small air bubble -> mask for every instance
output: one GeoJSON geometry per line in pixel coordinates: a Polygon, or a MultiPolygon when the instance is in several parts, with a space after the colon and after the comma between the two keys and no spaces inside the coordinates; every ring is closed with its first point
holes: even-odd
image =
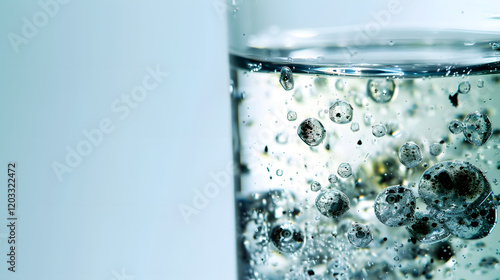
{"type": "Polygon", "coordinates": [[[280,75],[280,83],[285,90],[288,91],[292,90],[294,87],[293,73],[292,72],[290,68],[286,66],[282,67],[280,75]]]}
{"type": "Polygon", "coordinates": [[[287,119],[290,121],[295,121],[297,118],[297,113],[294,111],[289,111],[287,114],[287,119]]]}
{"type": "Polygon", "coordinates": [[[461,94],[465,94],[469,93],[470,89],[471,89],[471,85],[470,85],[469,81],[463,81],[459,83],[458,88],[458,92],[461,94]]]}
{"type": "Polygon", "coordinates": [[[319,182],[315,181],[313,181],[310,186],[311,190],[311,191],[316,192],[320,190],[321,188],[321,184],[319,182]]]}

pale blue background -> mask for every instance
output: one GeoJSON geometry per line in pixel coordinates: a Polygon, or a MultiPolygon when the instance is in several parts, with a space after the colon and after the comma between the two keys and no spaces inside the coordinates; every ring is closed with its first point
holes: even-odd
{"type": "Polygon", "coordinates": [[[15,53],[7,36],[10,31],[20,35],[24,16],[29,19],[42,10],[37,1],[0,1],[0,279],[77,279],[134,280],[159,279],[235,279],[234,218],[233,187],[224,188],[187,224],[179,212],[179,204],[191,204],[195,190],[213,182],[209,172],[223,172],[231,159],[231,141],[225,15],[225,1],[72,1],[62,6],[55,16],[15,53]],[[81,131],[95,129],[103,118],[111,119],[116,128],[71,172],[64,175],[60,183],[50,165],[55,161],[63,163],[67,145],[73,148],[85,138],[81,131]],[[6,213],[7,161],[18,161],[18,184],[17,273],[8,273],[6,261],[6,213]],[[113,101],[140,84],[148,66],[156,67],[171,74],[123,121],[110,108],[113,101]]]}

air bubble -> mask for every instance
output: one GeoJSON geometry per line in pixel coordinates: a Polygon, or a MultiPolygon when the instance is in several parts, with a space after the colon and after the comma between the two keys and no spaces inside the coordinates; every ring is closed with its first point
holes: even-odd
{"type": "Polygon", "coordinates": [[[459,83],[458,88],[458,92],[461,94],[465,94],[469,93],[470,89],[471,89],[471,85],[470,85],[469,81],[463,81],[459,83]]]}
{"type": "Polygon", "coordinates": [[[477,87],[479,88],[483,88],[485,84],[483,80],[481,79],[480,78],[477,82],[477,87]]]}
{"type": "Polygon", "coordinates": [[[328,181],[331,183],[329,184],[334,184],[338,182],[338,177],[334,174],[330,174],[328,178],[328,181]]]}
{"type": "Polygon", "coordinates": [[[372,126],[372,134],[376,137],[382,137],[386,135],[387,131],[386,127],[384,125],[380,124],[375,124],[377,125],[372,126]]]}
{"type": "Polygon", "coordinates": [[[375,200],[374,207],[374,211],[378,219],[384,224],[390,227],[396,227],[408,225],[412,220],[416,207],[415,200],[417,200],[410,189],[400,186],[392,186],[386,188],[379,193],[375,200]]]}
{"type": "Polygon", "coordinates": [[[483,201],[489,194],[491,190],[491,186],[481,171],[474,166],[467,162],[459,161],[448,161],[436,164],[425,171],[422,175],[418,183],[418,191],[420,198],[424,200],[427,205],[449,214],[456,214],[464,212],[470,205],[476,205],[483,201]]]}
{"type": "Polygon", "coordinates": [[[321,188],[321,184],[319,182],[315,181],[313,181],[310,186],[311,190],[314,192],[316,192],[320,190],[321,188]]]}
{"type": "Polygon", "coordinates": [[[356,132],[360,130],[360,128],[359,123],[355,122],[352,122],[350,127],[351,131],[356,132]]]}
{"type": "Polygon", "coordinates": [[[271,241],[276,248],[281,252],[290,254],[296,252],[304,246],[305,240],[302,232],[299,228],[295,226],[290,224],[285,223],[276,225],[271,229],[270,233],[270,237],[271,241]]]}
{"type": "Polygon", "coordinates": [[[422,212],[416,212],[414,217],[414,221],[411,225],[406,227],[412,236],[419,241],[426,244],[430,244],[438,242],[443,240],[450,236],[450,233],[446,227],[442,223],[438,217],[439,215],[433,212],[424,213],[422,212]]]}
{"type": "Polygon", "coordinates": [[[465,126],[461,121],[457,120],[454,120],[449,123],[448,127],[451,133],[456,134],[458,134],[464,131],[465,126]]]}
{"type": "Polygon", "coordinates": [[[490,44],[490,45],[493,51],[494,50],[500,50],[500,42],[493,42],[491,43],[490,44]]]}
{"type": "Polygon", "coordinates": [[[343,178],[347,178],[351,176],[352,174],[352,169],[350,164],[348,163],[341,163],[338,168],[337,172],[339,176],[343,178]]]}
{"type": "Polygon", "coordinates": [[[433,156],[439,156],[442,152],[442,148],[440,144],[438,143],[432,143],[429,147],[429,153],[433,156]]]}
{"type": "Polygon", "coordinates": [[[276,175],[278,176],[282,176],[283,174],[283,170],[279,169],[276,170],[276,175]]]}
{"type": "Polygon", "coordinates": [[[285,90],[288,91],[292,90],[294,87],[293,73],[292,72],[290,68],[286,66],[282,67],[280,75],[280,83],[285,90]]]}
{"type": "Polygon", "coordinates": [[[492,134],[492,126],[490,120],[486,114],[480,114],[478,111],[473,113],[469,113],[465,118],[463,122],[465,127],[463,131],[466,140],[475,145],[480,146],[486,143],[492,134]]]}
{"type": "Polygon", "coordinates": [[[350,206],[350,202],[348,197],[343,193],[335,189],[331,189],[325,192],[320,192],[315,201],[315,204],[319,212],[325,216],[331,218],[336,218],[342,215],[349,210],[350,206]]]}
{"type": "Polygon", "coordinates": [[[344,101],[340,100],[338,100],[330,107],[329,112],[329,116],[332,121],[339,124],[343,124],[348,123],[352,121],[353,114],[353,110],[352,106],[348,103],[344,101]]]}
{"type": "Polygon", "coordinates": [[[374,80],[368,80],[367,90],[370,96],[375,102],[380,103],[385,103],[389,102],[393,98],[396,88],[395,82],[391,79],[378,79],[374,80]]]}
{"type": "Polygon", "coordinates": [[[290,121],[295,121],[297,118],[297,113],[294,111],[289,111],[287,114],[287,119],[290,121]]]}
{"type": "Polygon", "coordinates": [[[422,156],[421,151],[419,147],[416,143],[412,142],[408,142],[404,144],[400,147],[399,154],[399,159],[400,161],[405,167],[410,168],[414,167],[418,165],[422,162],[422,156]]]}
{"type": "Polygon", "coordinates": [[[373,240],[373,236],[372,231],[369,226],[358,223],[353,223],[348,233],[348,239],[351,244],[357,247],[367,247],[372,240],[373,240]]]}
{"type": "Polygon", "coordinates": [[[301,123],[298,128],[297,132],[301,140],[303,140],[307,145],[312,146],[316,146],[320,144],[324,140],[325,136],[325,130],[323,126],[319,120],[312,118],[308,118],[301,123]]]}
{"type": "Polygon", "coordinates": [[[479,239],[488,236],[492,231],[496,225],[497,221],[497,207],[496,203],[491,194],[487,199],[478,206],[471,206],[463,213],[459,215],[455,215],[445,218],[445,226],[450,230],[451,234],[463,239],[479,239]]]}

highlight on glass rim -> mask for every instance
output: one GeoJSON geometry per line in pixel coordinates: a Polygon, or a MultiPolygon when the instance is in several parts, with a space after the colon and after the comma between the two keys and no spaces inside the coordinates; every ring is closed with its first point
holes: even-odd
{"type": "Polygon", "coordinates": [[[500,279],[500,231],[496,228],[500,195],[500,5],[488,0],[482,7],[463,1],[438,3],[389,0],[371,2],[364,7],[352,4],[299,3],[240,1],[228,16],[230,41],[230,92],[232,108],[233,144],[235,167],[236,236],[238,279],[500,279]]]}

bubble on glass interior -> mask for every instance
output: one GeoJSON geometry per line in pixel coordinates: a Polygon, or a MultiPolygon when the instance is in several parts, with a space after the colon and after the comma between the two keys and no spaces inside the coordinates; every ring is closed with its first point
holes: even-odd
{"type": "Polygon", "coordinates": [[[364,225],[359,223],[353,223],[348,233],[348,239],[351,244],[357,247],[366,247],[370,244],[373,239],[373,234],[371,229],[368,225],[364,225]]]}
{"type": "Polygon", "coordinates": [[[446,161],[434,165],[425,171],[422,175],[418,183],[418,192],[421,199],[429,206],[440,211],[450,214],[458,214],[463,212],[472,205],[477,205],[486,199],[491,191],[491,186],[481,171],[470,163],[462,161],[446,161]]]}
{"type": "Polygon", "coordinates": [[[321,188],[321,184],[319,182],[315,181],[313,181],[310,186],[311,190],[311,191],[316,192],[320,190],[321,188]]]}
{"type": "Polygon", "coordinates": [[[466,94],[470,92],[471,86],[469,81],[463,81],[459,83],[458,88],[458,93],[462,94],[466,94]]]}
{"type": "Polygon", "coordinates": [[[387,132],[387,128],[382,124],[377,124],[372,126],[372,134],[377,138],[385,136],[387,132]]]}
{"type": "Polygon", "coordinates": [[[360,128],[359,123],[355,122],[352,122],[350,128],[352,132],[356,132],[360,130],[360,128]]]}
{"type": "Polygon", "coordinates": [[[281,252],[290,254],[296,252],[302,248],[305,244],[305,240],[304,235],[301,229],[296,226],[289,223],[281,223],[273,226],[270,232],[270,239],[275,248],[281,252]]]}
{"type": "Polygon", "coordinates": [[[308,118],[303,121],[299,126],[297,132],[298,135],[303,142],[310,146],[316,146],[320,144],[324,140],[326,132],[322,124],[319,120],[312,118],[308,118]]]}
{"type": "Polygon", "coordinates": [[[329,184],[334,184],[338,182],[338,177],[334,174],[330,174],[328,178],[328,181],[331,183],[329,184]]]}
{"type": "Polygon", "coordinates": [[[470,205],[462,214],[445,217],[444,224],[448,229],[452,235],[464,239],[480,239],[489,235],[495,227],[497,222],[497,204],[493,197],[493,193],[490,193],[487,199],[478,205],[470,205]]]}
{"type": "Polygon", "coordinates": [[[443,240],[449,237],[450,233],[443,223],[443,215],[439,213],[432,211],[424,212],[420,211],[415,213],[414,218],[411,225],[407,226],[406,228],[413,238],[421,242],[426,244],[430,244],[438,242],[443,240]]]}
{"type": "Polygon", "coordinates": [[[440,144],[438,143],[431,143],[429,147],[429,153],[433,156],[439,156],[442,152],[442,148],[440,144]]]}
{"type": "Polygon", "coordinates": [[[291,121],[295,121],[297,118],[297,113],[294,111],[289,111],[287,114],[287,120],[291,121]]]}
{"type": "Polygon", "coordinates": [[[422,156],[420,148],[416,143],[412,142],[408,142],[404,144],[403,144],[400,149],[398,154],[400,162],[406,167],[408,168],[412,168],[418,165],[422,162],[422,156]]]}
{"type": "Polygon", "coordinates": [[[285,90],[288,91],[292,90],[294,87],[294,82],[292,70],[289,67],[285,66],[281,68],[280,77],[280,83],[285,90]]]}
{"type": "Polygon", "coordinates": [[[477,146],[484,145],[488,141],[492,134],[492,126],[491,122],[486,114],[482,114],[478,112],[474,112],[468,114],[463,121],[464,127],[463,133],[467,141],[477,146]]]}
{"type": "Polygon", "coordinates": [[[477,87],[479,88],[483,88],[485,84],[485,82],[481,79],[480,78],[477,82],[477,87]]]}
{"type": "Polygon", "coordinates": [[[327,217],[332,218],[337,218],[347,212],[350,208],[350,202],[348,197],[344,193],[339,191],[335,189],[331,189],[324,192],[320,192],[315,201],[316,207],[321,214],[327,217]]]}
{"type": "Polygon", "coordinates": [[[416,206],[416,199],[411,190],[402,186],[390,186],[381,191],[377,196],[374,203],[374,211],[380,222],[390,227],[396,227],[408,225],[412,220],[416,206]]]}
{"type": "Polygon", "coordinates": [[[352,174],[352,168],[350,164],[348,163],[341,163],[338,168],[337,171],[338,175],[343,178],[347,178],[351,176],[352,174]]]}
{"type": "Polygon", "coordinates": [[[335,87],[338,91],[343,92],[345,88],[345,81],[342,79],[338,79],[335,83],[335,87]]]}
{"type": "Polygon", "coordinates": [[[453,120],[449,123],[448,127],[449,131],[454,134],[458,134],[463,132],[465,127],[465,126],[461,121],[457,120],[453,120]]]}
{"type": "Polygon", "coordinates": [[[372,80],[369,80],[367,86],[367,91],[369,95],[375,102],[380,103],[386,103],[392,100],[393,97],[396,90],[396,86],[395,82],[391,79],[376,79],[372,80]]]}
{"type": "Polygon", "coordinates": [[[279,169],[276,170],[276,175],[278,176],[282,176],[283,174],[283,170],[279,169]]]}
{"type": "Polygon", "coordinates": [[[353,107],[348,103],[346,101],[338,100],[330,107],[329,112],[329,116],[332,121],[338,124],[345,124],[351,122],[353,117],[353,107]]]}

